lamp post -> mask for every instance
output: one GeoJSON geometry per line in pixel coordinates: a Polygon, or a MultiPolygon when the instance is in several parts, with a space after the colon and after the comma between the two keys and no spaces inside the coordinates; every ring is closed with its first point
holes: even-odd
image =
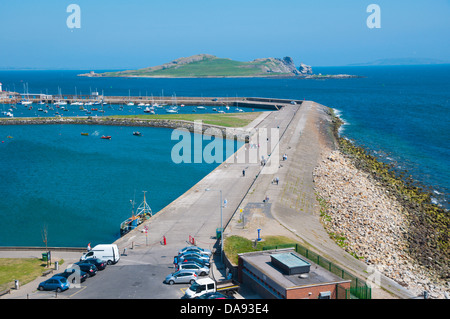
{"type": "Polygon", "coordinates": [[[223,264],[223,211],[222,194],[222,190],[218,190],[206,188],[205,191],[216,191],[220,192],[220,219],[221,225],[220,223],[221,235],[221,245],[220,243],[221,249],[221,261],[223,264]]]}

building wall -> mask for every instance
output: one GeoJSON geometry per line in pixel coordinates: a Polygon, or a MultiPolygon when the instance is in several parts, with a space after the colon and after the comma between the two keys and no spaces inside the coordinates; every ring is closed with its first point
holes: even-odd
{"type": "MultiPolygon", "coordinates": [[[[331,299],[337,299],[337,286],[336,282],[331,284],[316,285],[312,286],[302,287],[288,289],[286,292],[286,299],[318,299],[321,292],[331,292],[331,299]]],[[[350,289],[350,282],[347,282],[339,284],[346,289],[350,289]]]]}

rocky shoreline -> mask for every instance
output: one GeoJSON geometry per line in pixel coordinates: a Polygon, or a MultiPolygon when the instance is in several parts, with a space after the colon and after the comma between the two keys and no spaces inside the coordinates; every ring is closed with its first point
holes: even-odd
{"type": "MultiPolygon", "coordinates": [[[[356,164],[354,156],[347,154],[342,148],[345,143],[341,141],[340,149],[322,155],[322,159],[313,174],[316,193],[320,199],[322,222],[330,236],[344,249],[355,257],[374,267],[381,273],[397,282],[417,295],[422,295],[426,290],[431,298],[447,298],[450,291],[450,285],[448,273],[448,252],[446,248],[447,243],[440,243],[439,240],[448,241],[448,214],[438,221],[442,224],[436,225],[433,215],[422,217],[428,213],[426,204],[403,200],[396,191],[387,186],[376,177],[376,172],[365,169],[356,164]]],[[[339,120],[336,120],[335,135],[339,126],[339,120]]]]}

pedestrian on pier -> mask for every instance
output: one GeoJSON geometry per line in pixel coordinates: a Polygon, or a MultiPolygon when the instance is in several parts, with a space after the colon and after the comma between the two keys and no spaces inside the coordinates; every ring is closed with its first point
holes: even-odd
{"type": "Polygon", "coordinates": [[[243,169],[242,174],[243,177],[245,177],[245,169],[243,169]]]}

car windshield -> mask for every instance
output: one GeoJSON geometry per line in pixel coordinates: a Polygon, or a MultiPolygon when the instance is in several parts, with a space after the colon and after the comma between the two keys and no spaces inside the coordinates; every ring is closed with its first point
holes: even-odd
{"type": "Polygon", "coordinates": [[[63,283],[66,283],[66,278],[62,277],[61,279],[60,277],[60,281],[63,283]]]}
{"type": "Polygon", "coordinates": [[[195,282],[187,289],[193,290],[191,291],[196,292],[197,290],[200,286],[197,282],[195,282]]]}

